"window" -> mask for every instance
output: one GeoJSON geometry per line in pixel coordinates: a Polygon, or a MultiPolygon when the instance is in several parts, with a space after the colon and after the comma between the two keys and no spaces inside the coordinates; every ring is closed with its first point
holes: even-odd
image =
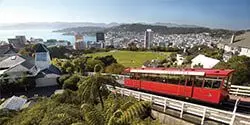
{"type": "Polygon", "coordinates": [[[222,82],[222,78],[218,77],[206,77],[205,80],[204,84],[204,88],[211,88],[216,89],[220,88],[221,82],[222,82]]]}
{"type": "Polygon", "coordinates": [[[169,75],[168,78],[168,83],[171,84],[179,84],[179,78],[180,80],[179,76],[173,75],[169,75]]]}
{"type": "Polygon", "coordinates": [[[202,87],[203,81],[203,77],[198,77],[197,75],[194,82],[194,86],[197,87],[202,87]]]}
{"type": "Polygon", "coordinates": [[[187,79],[186,86],[192,86],[193,84],[193,82],[194,76],[187,76],[187,79]]]}
{"type": "Polygon", "coordinates": [[[180,85],[185,85],[186,80],[185,76],[181,76],[180,79],[180,85]]]}
{"type": "Polygon", "coordinates": [[[37,61],[47,61],[47,53],[36,53],[36,57],[37,55],[36,60],[37,61]]]}

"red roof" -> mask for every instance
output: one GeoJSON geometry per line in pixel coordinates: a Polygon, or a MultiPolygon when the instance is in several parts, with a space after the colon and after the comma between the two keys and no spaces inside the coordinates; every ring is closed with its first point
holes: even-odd
{"type": "Polygon", "coordinates": [[[208,69],[198,68],[190,69],[192,68],[186,69],[170,68],[128,68],[124,70],[126,71],[124,72],[129,72],[146,73],[150,73],[161,74],[163,71],[166,75],[167,74],[170,72],[174,72],[180,74],[180,72],[184,73],[185,72],[186,76],[188,73],[192,73],[194,75],[199,74],[197,75],[201,75],[203,74],[207,76],[228,76],[235,71],[231,69],[208,69]]]}

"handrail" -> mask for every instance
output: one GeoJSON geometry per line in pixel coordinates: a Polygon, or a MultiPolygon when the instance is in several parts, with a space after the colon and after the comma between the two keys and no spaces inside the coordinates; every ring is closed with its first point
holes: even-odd
{"type": "Polygon", "coordinates": [[[213,108],[191,103],[173,99],[165,97],[147,93],[142,92],[128,89],[119,87],[115,87],[115,89],[113,86],[107,85],[108,89],[122,95],[128,96],[132,96],[138,99],[139,100],[150,101],[154,104],[156,104],[163,107],[163,112],[166,112],[167,107],[168,108],[174,109],[181,112],[179,118],[183,118],[183,114],[186,113],[191,114],[197,116],[201,118],[201,125],[203,125],[205,120],[209,119],[226,124],[232,125],[237,123],[242,124],[248,124],[250,125],[250,117],[249,115],[245,115],[234,112],[226,111],[218,109],[213,108]]]}
{"type": "Polygon", "coordinates": [[[229,93],[236,96],[243,96],[250,97],[250,87],[246,86],[231,85],[230,88],[230,92],[229,93]]]}

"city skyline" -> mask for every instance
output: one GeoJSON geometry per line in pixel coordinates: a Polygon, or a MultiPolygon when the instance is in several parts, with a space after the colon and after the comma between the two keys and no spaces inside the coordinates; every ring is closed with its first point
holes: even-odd
{"type": "Polygon", "coordinates": [[[52,0],[54,1],[46,0],[41,1],[35,0],[0,0],[0,24],[13,23],[40,22],[83,22],[106,23],[116,22],[119,23],[139,23],[137,22],[152,23],[158,22],[165,23],[170,23],[194,25],[216,28],[237,29],[250,29],[250,1],[246,0],[210,0],[208,1],[202,0],[139,0],[135,1],[131,0],[85,0],[52,0]]]}

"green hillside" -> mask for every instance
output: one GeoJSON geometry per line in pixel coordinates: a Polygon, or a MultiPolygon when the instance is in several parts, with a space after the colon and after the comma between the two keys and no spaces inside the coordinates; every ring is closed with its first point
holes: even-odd
{"type": "Polygon", "coordinates": [[[86,55],[95,57],[99,56],[99,57],[103,56],[112,55],[113,57],[117,59],[118,63],[122,64],[126,67],[141,67],[144,62],[148,60],[157,59],[163,59],[169,56],[170,54],[170,52],[160,52],[138,51],[112,51],[108,52],[101,52],[89,54],[86,55]]]}

